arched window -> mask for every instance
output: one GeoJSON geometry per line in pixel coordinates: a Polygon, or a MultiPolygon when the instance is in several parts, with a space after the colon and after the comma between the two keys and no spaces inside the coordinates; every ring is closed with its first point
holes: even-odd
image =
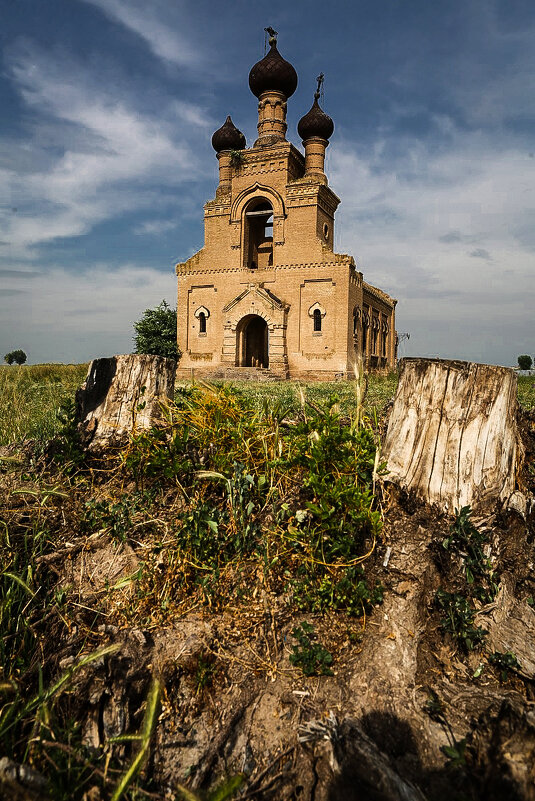
{"type": "Polygon", "coordinates": [[[353,333],[354,337],[358,337],[358,327],[361,314],[360,306],[356,306],[353,312],[353,333]]]}
{"type": "Polygon", "coordinates": [[[367,352],[368,346],[368,335],[369,329],[370,319],[368,311],[364,310],[362,316],[362,352],[364,356],[367,352]]]}
{"type": "Polygon", "coordinates": [[[270,203],[263,198],[254,198],[247,207],[245,213],[244,252],[244,266],[250,269],[262,269],[273,265],[273,209],[270,203]]]}
{"type": "Polygon", "coordinates": [[[372,342],[371,355],[375,356],[378,355],[377,347],[378,343],[378,336],[380,327],[378,315],[372,313],[372,342]]]}
{"type": "Polygon", "coordinates": [[[382,322],[382,357],[386,359],[387,353],[387,341],[389,330],[388,322],[384,319],[382,322]]]}
{"type": "Polygon", "coordinates": [[[325,316],[326,312],[323,306],[318,302],[316,302],[309,308],[308,313],[309,317],[311,317],[313,322],[313,333],[317,335],[321,335],[322,329],[322,320],[325,316]]]}
{"type": "Polygon", "coordinates": [[[206,336],[207,330],[207,321],[210,316],[210,312],[205,306],[201,306],[194,312],[194,316],[198,321],[198,336],[206,336]]]}

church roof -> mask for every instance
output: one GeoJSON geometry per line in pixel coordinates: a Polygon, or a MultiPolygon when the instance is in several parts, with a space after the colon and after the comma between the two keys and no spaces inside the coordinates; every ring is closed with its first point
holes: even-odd
{"type": "Polygon", "coordinates": [[[258,62],[251,68],[249,76],[249,85],[253,94],[258,98],[264,91],[281,91],[287,99],[294,93],[297,87],[298,79],[297,74],[293,66],[281,56],[277,48],[276,41],[273,37],[270,41],[270,50],[264,58],[258,62]]]}
{"type": "Polygon", "coordinates": [[[244,134],[235,127],[229,114],[226,119],[225,123],[212,135],[212,145],[215,151],[218,153],[224,150],[240,150],[245,148],[246,142],[244,134]]]}
{"type": "Polygon", "coordinates": [[[334,122],[321,108],[318,103],[318,98],[316,93],[313,104],[308,113],[301,118],[298,124],[298,132],[303,141],[305,141],[314,135],[328,140],[334,130],[334,122]]]}

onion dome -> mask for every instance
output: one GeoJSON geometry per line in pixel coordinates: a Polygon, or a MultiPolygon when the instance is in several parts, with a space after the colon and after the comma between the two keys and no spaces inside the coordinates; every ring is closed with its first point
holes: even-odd
{"type": "Polygon", "coordinates": [[[246,144],[245,137],[242,132],[237,129],[233,123],[229,114],[226,119],[225,123],[212,135],[212,145],[215,151],[218,153],[224,150],[240,150],[245,148],[246,144]]]}
{"type": "Polygon", "coordinates": [[[259,98],[264,91],[281,91],[287,99],[294,93],[297,87],[298,79],[297,74],[293,66],[281,56],[277,48],[276,40],[273,36],[270,40],[270,50],[264,58],[258,62],[251,68],[249,76],[249,86],[253,94],[259,98]]]}
{"type": "Polygon", "coordinates": [[[328,140],[334,131],[334,125],[333,120],[319,107],[318,100],[319,93],[315,92],[314,102],[308,113],[301,118],[298,124],[298,132],[303,142],[312,137],[319,137],[328,140]]]}

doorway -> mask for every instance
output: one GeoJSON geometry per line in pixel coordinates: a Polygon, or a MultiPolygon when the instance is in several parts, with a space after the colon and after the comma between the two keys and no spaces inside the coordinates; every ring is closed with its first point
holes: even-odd
{"type": "Polygon", "coordinates": [[[247,315],[240,322],[237,328],[237,357],[236,362],[237,366],[267,368],[269,365],[269,339],[268,326],[265,320],[258,315],[247,315]]]}

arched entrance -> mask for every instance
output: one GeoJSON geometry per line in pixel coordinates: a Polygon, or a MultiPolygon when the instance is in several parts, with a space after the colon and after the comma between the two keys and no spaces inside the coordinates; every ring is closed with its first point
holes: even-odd
{"type": "Polygon", "coordinates": [[[236,365],[246,367],[258,367],[267,368],[269,365],[269,348],[268,343],[269,339],[268,326],[265,320],[258,315],[250,314],[243,318],[239,323],[236,330],[236,365]]]}

